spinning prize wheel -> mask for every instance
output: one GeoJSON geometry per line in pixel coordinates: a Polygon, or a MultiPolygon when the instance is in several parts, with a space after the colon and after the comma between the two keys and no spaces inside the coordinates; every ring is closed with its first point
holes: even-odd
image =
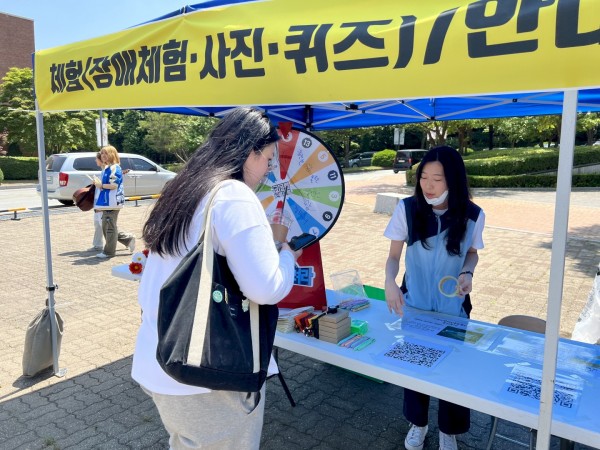
{"type": "Polygon", "coordinates": [[[290,218],[291,222],[287,238],[299,235],[306,231],[320,239],[332,228],[340,214],[344,198],[344,181],[341,169],[337,161],[326,145],[315,136],[305,131],[292,129],[284,136],[282,130],[278,131],[281,138],[278,142],[279,152],[278,162],[274,158],[272,170],[258,190],[257,194],[268,216],[278,212],[290,218]]]}

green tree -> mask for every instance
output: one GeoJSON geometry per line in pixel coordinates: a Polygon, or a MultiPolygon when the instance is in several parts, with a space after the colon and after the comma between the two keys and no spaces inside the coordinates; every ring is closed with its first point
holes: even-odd
{"type": "Polygon", "coordinates": [[[521,125],[525,131],[524,138],[530,140],[533,142],[537,142],[540,147],[543,147],[545,142],[549,142],[549,146],[553,141],[557,143],[560,139],[561,115],[542,115],[540,116],[532,116],[520,118],[522,123],[521,125]]]}
{"type": "Polygon", "coordinates": [[[358,144],[369,131],[369,128],[353,128],[351,129],[343,129],[317,132],[318,135],[333,152],[336,156],[344,161],[344,166],[347,168],[351,154],[360,151],[360,147],[358,144]]]}
{"type": "Polygon", "coordinates": [[[109,134],[109,142],[117,148],[120,152],[140,154],[148,157],[154,160],[153,150],[145,143],[146,130],[140,126],[140,122],[145,120],[146,112],[137,110],[116,110],[108,112],[108,121],[112,130],[109,134]]]}
{"type": "Polygon", "coordinates": [[[494,138],[500,124],[503,119],[497,118],[488,118],[484,119],[481,119],[480,122],[484,131],[488,133],[487,148],[491,151],[494,147],[494,138]]]}
{"type": "Polygon", "coordinates": [[[8,152],[7,137],[7,133],[5,132],[0,132],[0,156],[5,156],[8,152]]]}
{"type": "Polygon", "coordinates": [[[208,132],[214,123],[216,119],[206,117],[186,116],[174,114],[147,112],[145,119],[140,121],[139,125],[145,132],[144,142],[152,149],[158,152],[162,157],[162,163],[171,155],[183,162],[187,161],[196,148],[203,142],[208,132]]]}
{"type": "Polygon", "coordinates": [[[204,142],[208,134],[219,119],[211,117],[201,117],[195,116],[189,118],[188,124],[186,128],[186,132],[184,138],[187,147],[193,152],[204,142]]]}
{"type": "Polygon", "coordinates": [[[0,130],[7,132],[7,144],[15,143],[19,145],[24,152],[34,152],[37,145],[33,94],[32,91],[33,81],[31,69],[25,69],[11,68],[4,77],[0,86],[0,130]]]}
{"type": "Polygon", "coordinates": [[[97,114],[93,111],[80,111],[76,112],[63,112],[44,114],[44,130],[46,153],[56,153],[67,152],[74,149],[80,149],[93,150],[97,148],[96,123],[97,114]]]}
{"type": "Polygon", "coordinates": [[[600,113],[587,112],[578,115],[577,124],[577,129],[580,131],[584,131],[586,134],[587,145],[592,145],[595,139],[596,134],[600,128],[600,113]]]}
{"type": "Polygon", "coordinates": [[[533,126],[531,117],[517,117],[511,118],[503,119],[497,123],[495,128],[497,133],[501,135],[510,142],[511,148],[515,148],[517,142],[525,139],[528,134],[528,128],[533,126]]]}
{"type": "MultiPolygon", "coordinates": [[[[2,80],[0,87],[0,130],[6,131],[8,144],[18,144],[23,154],[36,154],[37,138],[33,91],[33,73],[31,69],[11,68],[2,80]]],[[[96,148],[95,120],[98,114],[92,111],[45,113],[44,118],[45,154],[67,151],[74,149],[87,149],[96,148]]]]}
{"type": "Polygon", "coordinates": [[[473,129],[482,127],[484,125],[482,121],[477,119],[471,119],[467,120],[457,120],[449,121],[447,125],[447,134],[456,134],[458,143],[457,148],[462,155],[466,155],[466,148],[468,143],[470,143],[470,139],[473,129]]]}
{"type": "Polygon", "coordinates": [[[372,151],[377,152],[386,149],[395,149],[394,138],[394,128],[404,129],[405,132],[403,148],[423,148],[424,137],[423,130],[411,124],[399,124],[397,125],[377,126],[365,128],[365,134],[362,136],[360,150],[363,151],[372,151]]]}
{"type": "Polygon", "coordinates": [[[446,145],[446,141],[448,132],[449,121],[429,121],[425,122],[416,124],[425,134],[427,138],[428,145],[430,148],[442,145],[446,145]]]}

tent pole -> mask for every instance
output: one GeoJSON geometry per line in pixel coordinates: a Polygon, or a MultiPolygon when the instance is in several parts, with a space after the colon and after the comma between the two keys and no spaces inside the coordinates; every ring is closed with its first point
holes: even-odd
{"type": "Polygon", "coordinates": [[[104,147],[104,146],[108,145],[108,142],[105,142],[104,136],[105,136],[104,122],[103,111],[101,108],[99,111],[100,128],[100,137],[99,139],[100,143],[100,147],[104,147]]]}
{"type": "Polygon", "coordinates": [[[558,346],[565,263],[568,228],[568,221],[574,150],[575,134],[576,128],[578,91],[574,90],[564,91],[563,109],[555,206],[549,285],[547,314],[540,405],[536,449],[548,449],[550,444],[553,402],[558,346]]]}
{"type": "Polygon", "coordinates": [[[61,377],[66,374],[66,369],[59,369],[58,358],[57,323],[55,319],[55,309],[54,292],[58,286],[54,286],[53,278],[51,248],[47,183],[46,182],[45,147],[44,137],[43,114],[40,112],[38,103],[36,98],[35,102],[36,114],[37,142],[38,148],[39,170],[40,175],[39,182],[41,190],[41,198],[43,222],[44,233],[45,253],[47,284],[46,289],[48,293],[47,307],[49,311],[51,328],[51,341],[53,361],[53,370],[55,376],[61,377]]]}

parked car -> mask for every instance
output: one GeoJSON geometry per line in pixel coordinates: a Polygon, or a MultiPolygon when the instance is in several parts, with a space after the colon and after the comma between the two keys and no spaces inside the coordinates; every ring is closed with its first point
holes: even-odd
{"type": "Polygon", "coordinates": [[[424,156],[427,152],[427,150],[421,149],[405,149],[401,150],[397,150],[393,165],[393,169],[394,173],[398,173],[401,169],[409,169],[421,161],[424,156]]]}
{"type": "Polygon", "coordinates": [[[356,155],[356,156],[349,160],[349,167],[357,167],[370,166],[372,163],[372,159],[375,152],[363,152],[356,155]]]}
{"type": "MultiPolygon", "coordinates": [[[[83,152],[79,153],[62,153],[50,155],[46,161],[46,180],[48,192],[48,199],[55,199],[66,205],[73,205],[73,193],[78,189],[87,185],[91,182],[89,177],[100,176],[100,169],[95,163],[96,152],[83,152]]],[[[175,177],[176,173],[165,169],[144,156],[126,153],[119,153],[120,165],[123,171],[131,170],[123,176],[124,182],[124,192],[126,197],[132,196],[151,195],[160,193],[167,182],[175,177]]],[[[42,189],[38,183],[37,190],[40,194],[42,189]]]]}

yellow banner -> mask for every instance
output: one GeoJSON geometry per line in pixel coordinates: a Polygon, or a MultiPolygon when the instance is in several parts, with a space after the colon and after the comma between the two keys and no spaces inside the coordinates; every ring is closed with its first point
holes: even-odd
{"type": "Polygon", "coordinates": [[[35,52],[35,87],[40,109],[44,111],[153,107],[297,104],[468,95],[507,92],[537,91],[600,86],[600,0],[379,0],[371,2],[352,0],[266,0],[216,8],[183,15],[82,42],[35,52]]]}

